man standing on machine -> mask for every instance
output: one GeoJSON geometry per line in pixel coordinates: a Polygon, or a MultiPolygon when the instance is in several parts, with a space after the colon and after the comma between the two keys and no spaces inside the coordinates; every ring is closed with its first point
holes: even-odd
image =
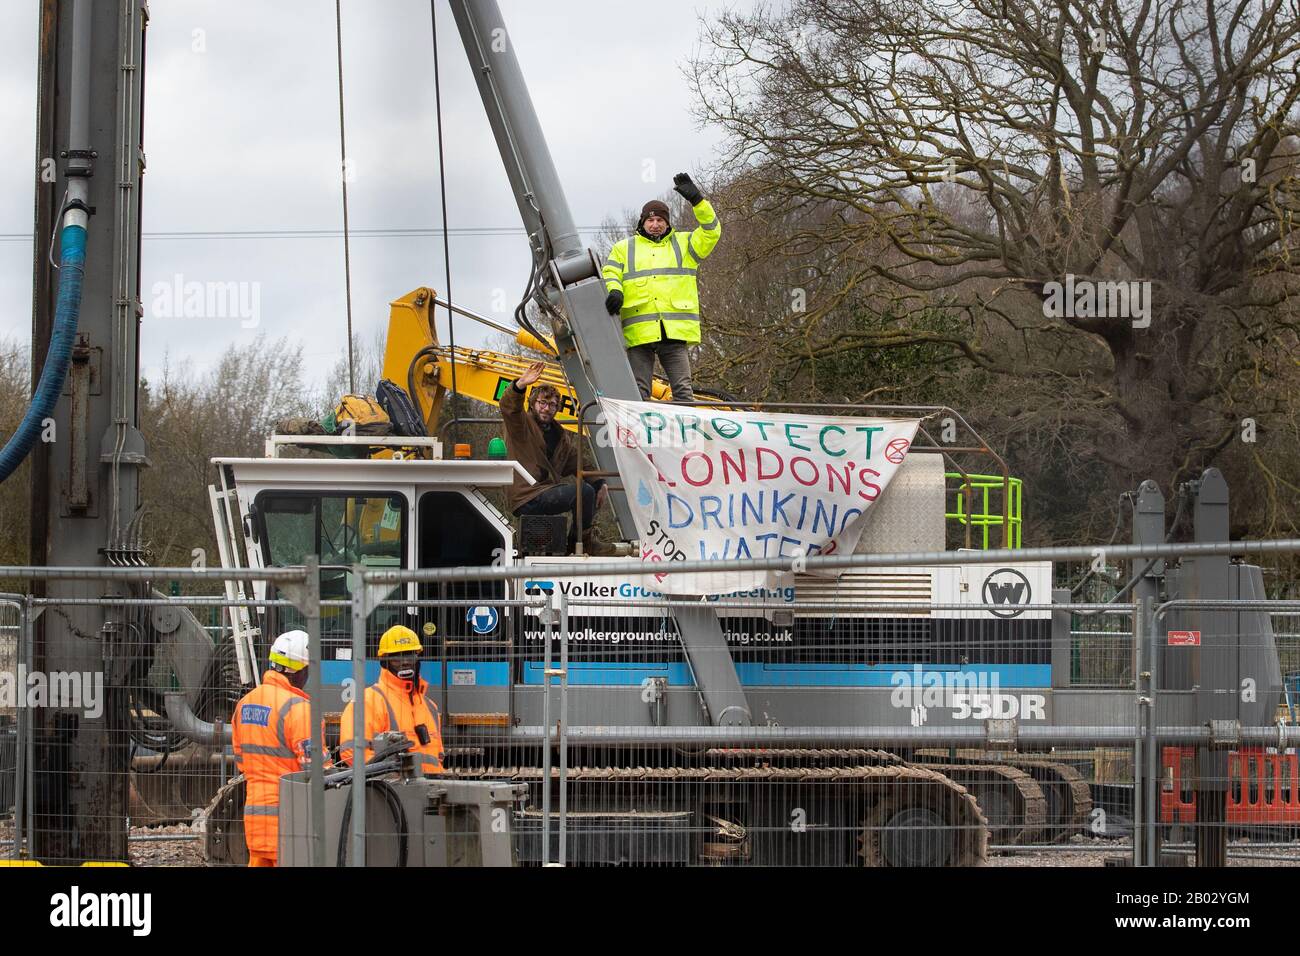
{"type": "Polygon", "coordinates": [[[607,289],[606,308],[610,315],[620,317],[628,358],[642,400],[649,400],[656,356],[663,368],[676,402],[692,402],[694,398],[688,346],[700,342],[700,311],[696,273],[701,262],[714,250],[722,231],[713,208],[687,174],[681,172],[674,177],[675,189],[690,205],[699,224],[687,237],[671,229],[668,206],[657,198],[643,205],[635,234],[614,244],[601,272],[607,289]]]}

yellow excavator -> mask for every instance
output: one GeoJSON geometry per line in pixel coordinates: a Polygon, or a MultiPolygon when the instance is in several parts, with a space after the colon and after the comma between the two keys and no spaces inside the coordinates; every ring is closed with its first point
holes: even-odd
{"type": "MultiPolygon", "coordinates": [[[[428,434],[434,435],[443,402],[454,381],[457,392],[496,407],[504,390],[537,359],[493,350],[440,345],[434,317],[436,305],[513,338],[523,348],[542,357],[556,355],[554,342],[526,330],[510,328],[478,313],[437,298],[435,291],[422,286],[391,302],[382,373],[383,378],[405,387],[423,418],[428,434]]],[[[575,431],[580,410],[576,393],[558,363],[548,361],[539,382],[557,387],[562,401],[556,419],[566,428],[575,431]]],[[[652,384],[651,400],[670,401],[673,395],[667,382],[656,377],[652,384]]],[[[731,397],[714,391],[696,390],[697,397],[727,399],[731,397]]]]}
{"type": "MultiPolygon", "coordinates": [[[[454,380],[457,392],[496,407],[502,394],[536,359],[493,350],[444,346],[438,341],[434,310],[437,305],[513,338],[520,346],[542,357],[557,354],[553,343],[526,330],[510,328],[476,312],[438,299],[434,290],[422,286],[391,302],[381,378],[405,388],[415,405],[429,436],[436,436],[442,406],[454,380]]],[[[399,538],[396,527],[384,525],[385,501],[376,499],[354,514],[354,501],[348,501],[345,525],[365,541],[391,543],[399,538]]],[[[558,363],[548,362],[539,383],[549,384],[558,389],[562,403],[555,419],[566,429],[576,432],[579,409],[576,394],[558,363]]],[[[424,449],[374,446],[366,452],[370,458],[422,457],[424,449]]],[[[671,387],[658,377],[652,383],[652,399],[671,401],[671,387]]],[[[715,393],[703,392],[705,398],[719,397],[715,393]]]]}

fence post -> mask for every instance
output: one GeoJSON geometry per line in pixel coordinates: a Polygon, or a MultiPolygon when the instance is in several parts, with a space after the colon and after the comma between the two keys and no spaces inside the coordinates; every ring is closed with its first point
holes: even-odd
{"type": "Polygon", "coordinates": [[[1069,588],[1054,588],[1052,592],[1052,603],[1056,606],[1051,613],[1051,648],[1050,655],[1051,685],[1054,690],[1069,688],[1072,683],[1072,640],[1071,629],[1073,612],[1067,607],[1061,606],[1071,604],[1073,599],[1069,588]]]}
{"type": "Polygon", "coordinates": [[[569,647],[569,623],[567,595],[561,590],[559,601],[561,651],[560,680],[559,759],[559,819],[558,823],[559,843],[558,863],[562,867],[567,864],[567,742],[569,647]]]}
{"type": "Polygon", "coordinates": [[[1147,737],[1144,721],[1150,718],[1149,700],[1147,690],[1150,673],[1147,657],[1146,622],[1142,607],[1140,603],[1132,615],[1135,708],[1134,712],[1133,771],[1133,833],[1132,844],[1133,866],[1138,867],[1149,865],[1146,855],[1146,848],[1144,827],[1147,815],[1145,777],[1146,766],[1145,755],[1147,737]]]}
{"type": "MultiPolygon", "coordinates": [[[[30,727],[27,717],[28,708],[19,705],[16,709],[15,744],[14,806],[14,840],[11,858],[16,860],[26,857],[25,844],[25,827],[27,808],[27,774],[31,771],[27,758],[27,740],[30,734],[30,727]]],[[[15,606],[19,613],[19,624],[15,649],[15,675],[23,673],[27,662],[28,614],[31,599],[29,595],[24,604],[15,606]]]]}
{"type": "MultiPolygon", "coordinates": [[[[26,722],[26,778],[24,783],[26,794],[26,815],[25,836],[28,846],[27,857],[33,856],[35,841],[34,816],[34,741],[35,737],[29,710],[26,722]]],[[[24,619],[24,658],[30,668],[34,662],[35,655],[34,640],[34,624],[37,616],[35,612],[34,597],[28,593],[26,600],[24,619]]]]}
{"type": "Polygon", "coordinates": [[[551,775],[550,723],[551,707],[552,643],[554,624],[554,591],[547,592],[546,605],[540,610],[544,628],[542,747],[542,840],[541,863],[543,867],[550,865],[549,845],[551,794],[551,775]]]}
{"type": "Polygon", "coordinates": [[[309,641],[309,674],[307,680],[310,712],[312,749],[310,770],[312,845],[312,865],[319,868],[325,866],[324,762],[325,758],[322,719],[322,695],[320,629],[320,589],[319,558],[313,554],[304,559],[305,576],[303,598],[303,612],[306,618],[309,641]]]}
{"type": "MultiPolygon", "coordinates": [[[[353,725],[351,729],[340,726],[340,735],[351,732],[353,741],[352,756],[352,779],[350,799],[352,807],[351,866],[364,868],[366,848],[366,791],[364,770],[366,757],[365,712],[365,677],[366,623],[369,609],[368,586],[364,578],[365,568],[358,564],[353,566],[352,611],[352,635],[353,725]]],[[[340,833],[340,840],[346,838],[340,833]]]]}
{"type": "Polygon", "coordinates": [[[1150,596],[1145,596],[1139,601],[1138,614],[1143,623],[1143,631],[1147,644],[1147,663],[1149,674],[1147,681],[1147,695],[1150,701],[1147,711],[1147,807],[1151,819],[1146,838],[1146,853],[1148,865],[1158,867],[1162,864],[1159,843],[1159,829],[1162,817],[1160,799],[1159,777],[1161,756],[1156,737],[1158,716],[1159,662],[1159,649],[1154,618],[1154,599],[1150,596]]]}

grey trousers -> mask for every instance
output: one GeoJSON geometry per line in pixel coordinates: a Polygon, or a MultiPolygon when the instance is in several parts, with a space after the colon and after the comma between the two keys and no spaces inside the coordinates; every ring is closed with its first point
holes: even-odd
{"type": "Polygon", "coordinates": [[[662,339],[658,341],[628,348],[627,353],[633,375],[643,400],[649,399],[656,354],[672,389],[674,401],[693,401],[693,393],[690,362],[688,352],[688,344],[682,341],[662,339]]]}

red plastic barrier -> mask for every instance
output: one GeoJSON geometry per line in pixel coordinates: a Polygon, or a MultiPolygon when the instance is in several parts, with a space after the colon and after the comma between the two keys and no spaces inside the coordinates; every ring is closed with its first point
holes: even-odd
{"type": "MultiPolygon", "coordinates": [[[[1269,753],[1260,748],[1229,752],[1228,758],[1228,790],[1227,823],[1239,826],[1266,825],[1300,825],[1300,760],[1295,753],[1269,753]]],[[[1194,749],[1169,747],[1162,751],[1161,819],[1163,823],[1193,823],[1195,819],[1194,749]]]]}

